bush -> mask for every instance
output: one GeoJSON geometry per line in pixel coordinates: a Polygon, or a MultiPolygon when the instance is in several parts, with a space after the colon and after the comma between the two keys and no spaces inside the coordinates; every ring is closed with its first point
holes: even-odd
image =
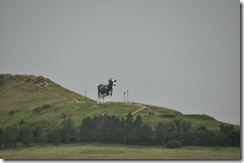
{"type": "Polygon", "coordinates": [[[14,115],[16,113],[20,111],[18,110],[11,110],[10,112],[9,110],[9,115],[14,115]]]}
{"type": "Polygon", "coordinates": [[[64,113],[63,112],[60,116],[61,119],[63,119],[67,117],[68,116],[64,113]]]}
{"type": "Polygon", "coordinates": [[[10,127],[6,127],[3,132],[4,147],[6,148],[15,147],[16,147],[18,134],[17,129],[15,126],[8,126],[10,127]]]}
{"type": "Polygon", "coordinates": [[[27,126],[23,126],[20,130],[19,137],[21,143],[27,147],[31,146],[31,142],[32,143],[34,142],[33,131],[31,127],[27,126]]]}
{"type": "Polygon", "coordinates": [[[44,105],[41,107],[36,107],[34,110],[35,113],[38,113],[44,110],[46,110],[52,107],[50,106],[52,105],[44,105]]]}
{"type": "Polygon", "coordinates": [[[182,147],[182,143],[179,141],[174,140],[170,140],[166,145],[167,148],[178,148],[182,147]]]}
{"type": "Polygon", "coordinates": [[[176,116],[176,114],[164,114],[160,115],[162,118],[175,118],[176,116]]]}
{"type": "Polygon", "coordinates": [[[48,135],[49,142],[53,143],[55,145],[59,145],[61,142],[61,138],[60,129],[58,127],[54,127],[56,128],[51,129],[48,134],[47,137],[48,135]]]}
{"type": "Polygon", "coordinates": [[[40,135],[39,142],[42,146],[43,145],[47,143],[48,141],[48,133],[43,133],[40,135]]]}

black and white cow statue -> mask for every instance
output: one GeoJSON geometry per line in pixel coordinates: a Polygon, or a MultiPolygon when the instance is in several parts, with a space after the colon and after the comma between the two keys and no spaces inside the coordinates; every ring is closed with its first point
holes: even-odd
{"type": "Polygon", "coordinates": [[[112,99],[113,87],[114,86],[116,86],[116,82],[118,82],[113,78],[112,78],[108,80],[108,84],[104,85],[105,84],[99,84],[98,87],[98,101],[97,101],[99,104],[101,97],[103,100],[104,103],[104,98],[107,97],[107,101],[111,101],[110,102],[112,101],[111,97],[112,99]],[[111,99],[108,99],[108,95],[110,98],[111,99]]]}

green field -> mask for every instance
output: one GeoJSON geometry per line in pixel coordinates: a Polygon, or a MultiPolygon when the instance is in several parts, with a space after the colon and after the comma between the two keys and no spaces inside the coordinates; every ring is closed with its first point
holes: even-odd
{"type": "MultiPolygon", "coordinates": [[[[49,79],[32,75],[22,75],[0,74],[0,128],[5,128],[12,125],[17,126],[24,123],[40,122],[47,122],[51,124],[59,125],[68,117],[74,121],[74,127],[78,128],[84,118],[105,115],[115,116],[121,119],[127,117],[128,113],[132,113],[135,119],[139,114],[142,118],[143,122],[155,128],[159,122],[177,122],[181,121],[188,122],[194,127],[202,125],[206,126],[209,130],[218,132],[220,124],[232,125],[216,120],[208,115],[198,114],[185,115],[179,111],[161,106],[157,106],[139,103],[124,103],[120,102],[108,103],[100,103],[62,87],[49,79]]],[[[15,149],[10,148],[0,149],[0,158],[5,159],[240,159],[240,147],[185,147],[177,149],[167,149],[166,147],[152,146],[135,146],[112,144],[84,144],[78,143],[76,144],[63,144],[56,146],[50,144],[43,146],[35,144],[27,148],[19,144],[15,149]]],[[[233,125],[234,128],[239,130],[241,126],[233,125]]]]}
{"type": "MultiPolygon", "coordinates": [[[[17,124],[21,121],[30,122],[45,120],[51,121],[57,124],[61,123],[63,120],[63,116],[70,117],[74,120],[76,126],[80,125],[83,118],[107,114],[110,115],[114,115],[120,118],[126,118],[126,117],[130,111],[135,117],[139,115],[143,118],[143,122],[147,123],[148,125],[155,126],[160,122],[171,122],[177,119],[189,122],[193,125],[204,125],[213,130],[218,130],[221,123],[227,124],[228,123],[221,122],[207,115],[197,114],[185,115],[176,110],[160,106],[156,106],[137,103],[121,103],[117,102],[113,103],[99,103],[67,89],[54,82],[49,79],[45,78],[34,84],[30,82],[32,78],[39,78],[34,75],[22,75],[0,74],[0,127],[4,127],[17,124]],[[38,107],[42,107],[44,105],[50,105],[51,107],[38,113],[33,111],[38,107]]],[[[240,126],[234,125],[235,128],[240,128],[240,126]]]]}
{"type": "Polygon", "coordinates": [[[31,147],[18,147],[14,149],[8,149],[0,150],[0,158],[3,159],[164,159],[191,159],[204,160],[215,159],[219,160],[226,159],[231,160],[236,159],[240,160],[240,148],[238,147],[186,147],[175,149],[169,149],[164,147],[156,146],[135,146],[112,144],[85,144],[81,143],[79,144],[65,144],[57,146],[51,145],[39,146],[41,145],[35,145],[31,147]]]}

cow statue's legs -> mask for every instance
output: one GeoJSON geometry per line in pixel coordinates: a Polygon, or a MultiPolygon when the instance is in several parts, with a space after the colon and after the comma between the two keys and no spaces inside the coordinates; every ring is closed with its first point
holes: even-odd
{"type": "Polygon", "coordinates": [[[109,96],[111,95],[107,96],[107,102],[111,102],[111,96],[109,96]]]}
{"type": "Polygon", "coordinates": [[[107,102],[112,102],[112,94],[113,90],[112,87],[109,93],[108,92],[108,97],[107,102]]]}
{"type": "Polygon", "coordinates": [[[106,93],[104,94],[99,94],[97,103],[99,103],[102,97],[104,103],[104,98],[106,97],[106,93]]]}
{"type": "Polygon", "coordinates": [[[105,102],[112,102],[112,95],[106,96],[106,94],[103,94],[99,96],[98,97],[97,103],[103,102],[107,101],[105,102]],[[101,100],[102,98],[102,102],[101,100]]]}
{"type": "Polygon", "coordinates": [[[111,91],[107,93],[107,102],[112,102],[112,92],[111,91]]]}
{"type": "Polygon", "coordinates": [[[101,99],[102,98],[100,93],[98,93],[98,98],[97,103],[99,103],[101,99]]]}
{"type": "Polygon", "coordinates": [[[112,102],[112,95],[109,95],[109,99],[110,97],[109,102],[112,102]]]}
{"type": "Polygon", "coordinates": [[[101,97],[98,96],[97,104],[98,102],[99,104],[101,97]]]}

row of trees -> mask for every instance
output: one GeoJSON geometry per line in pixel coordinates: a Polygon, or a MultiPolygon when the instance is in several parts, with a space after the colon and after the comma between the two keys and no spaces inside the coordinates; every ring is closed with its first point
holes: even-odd
{"type": "Polygon", "coordinates": [[[219,131],[214,131],[207,129],[207,127],[203,125],[199,126],[194,126],[187,122],[180,120],[176,120],[172,122],[160,123],[154,128],[148,125],[143,123],[141,115],[139,115],[134,119],[131,113],[129,113],[126,118],[119,119],[118,117],[106,115],[100,116],[96,116],[92,118],[88,117],[83,119],[83,120],[79,126],[74,126],[74,121],[70,118],[64,119],[60,125],[44,121],[29,123],[22,121],[17,125],[4,128],[0,128],[0,148],[16,147],[17,142],[21,142],[24,146],[29,146],[33,143],[38,143],[42,144],[51,143],[57,145],[61,143],[86,142],[92,142],[115,143],[139,145],[164,145],[173,140],[181,142],[184,145],[207,146],[240,146],[240,131],[231,126],[222,124],[219,131]]]}
{"type": "Polygon", "coordinates": [[[159,123],[155,128],[143,123],[142,118],[139,114],[134,121],[131,113],[129,113],[126,119],[120,119],[114,116],[95,116],[93,119],[88,117],[83,120],[80,127],[80,140],[86,142],[92,142],[117,143],[129,144],[140,145],[164,145],[173,140],[181,142],[183,145],[206,146],[240,146],[240,131],[234,128],[233,126],[221,124],[219,131],[214,131],[207,129],[205,125],[195,126],[191,125],[191,123],[187,122],[177,119],[172,122],[159,123]]]}

